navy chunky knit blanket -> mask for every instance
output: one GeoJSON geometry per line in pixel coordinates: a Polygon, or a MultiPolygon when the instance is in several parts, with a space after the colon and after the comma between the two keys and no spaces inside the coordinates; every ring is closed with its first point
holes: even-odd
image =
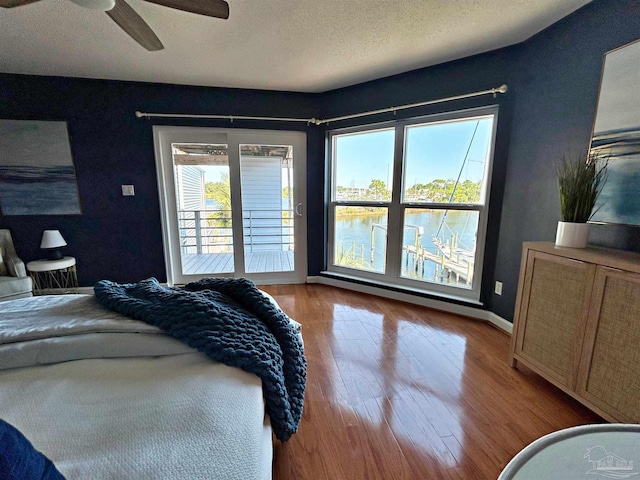
{"type": "Polygon", "coordinates": [[[119,284],[105,280],[99,281],[94,288],[96,298],[101,305],[120,313],[156,326],[175,338],[215,360],[257,375],[261,378],[267,411],[276,437],[285,442],[296,432],[302,414],[306,375],[306,363],[300,339],[284,313],[267,299],[250,280],[242,278],[208,278],[179,287],[162,287],[154,277],[137,283],[119,284]]]}

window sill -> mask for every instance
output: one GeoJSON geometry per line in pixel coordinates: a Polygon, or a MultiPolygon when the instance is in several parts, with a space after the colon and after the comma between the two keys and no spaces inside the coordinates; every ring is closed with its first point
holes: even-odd
{"type": "MultiPolygon", "coordinates": [[[[427,291],[410,287],[358,277],[341,273],[322,271],[319,277],[319,283],[323,283],[322,278],[333,279],[340,282],[346,282],[364,287],[382,290],[379,295],[403,300],[396,295],[407,295],[424,300],[420,302],[409,300],[412,303],[416,303],[445,302],[473,308],[484,308],[484,303],[466,297],[437,292],[427,291]],[[384,291],[389,292],[390,295],[385,295],[384,291]]],[[[375,292],[370,292],[376,294],[375,292]]]]}

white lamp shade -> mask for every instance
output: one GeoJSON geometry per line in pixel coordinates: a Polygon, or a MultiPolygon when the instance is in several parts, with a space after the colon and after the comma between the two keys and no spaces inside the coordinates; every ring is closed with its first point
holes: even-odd
{"type": "Polygon", "coordinates": [[[40,248],[44,249],[57,248],[62,247],[67,245],[67,243],[62,236],[59,230],[44,230],[41,243],[40,248]]]}

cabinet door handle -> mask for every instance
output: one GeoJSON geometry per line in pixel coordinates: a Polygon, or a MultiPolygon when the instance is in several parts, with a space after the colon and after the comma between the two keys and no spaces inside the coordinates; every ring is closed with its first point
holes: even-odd
{"type": "Polygon", "coordinates": [[[302,203],[300,202],[301,203],[297,203],[295,207],[295,213],[296,215],[301,217],[302,215],[302,203]]]}

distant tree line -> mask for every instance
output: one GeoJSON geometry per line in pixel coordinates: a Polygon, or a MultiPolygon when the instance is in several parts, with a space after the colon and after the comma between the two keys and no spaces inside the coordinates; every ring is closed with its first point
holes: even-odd
{"type": "MultiPolygon", "coordinates": [[[[438,203],[447,203],[451,201],[455,203],[476,203],[480,201],[481,187],[481,181],[475,182],[468,180],[458,183],[457,188],[455,179],[436,179],[426,184],[417,183],[407,189],[405,200],[410,201],[418,201],[438,203]]],[[[373,179],[367,188],[361,188],[337,186],[336,195],[338,199],[366,200],[375,201],[389,201],[391,197],[391,192],[384,181],[379,179],[373,179]]]]}
{"type": "Polygon", "coordinates": [[[468,180],[458,183],[456,188],[456,181],[452,179],[445,180],[443,179],[436,179],[426,184],[416,184],[406,190],[409,200],[421,201],[425,201],[437,203],[445,203],[451,201],[454,203],[476,203],[480,201],[481,187],[481,181],[475,182],[468,180]]]}

